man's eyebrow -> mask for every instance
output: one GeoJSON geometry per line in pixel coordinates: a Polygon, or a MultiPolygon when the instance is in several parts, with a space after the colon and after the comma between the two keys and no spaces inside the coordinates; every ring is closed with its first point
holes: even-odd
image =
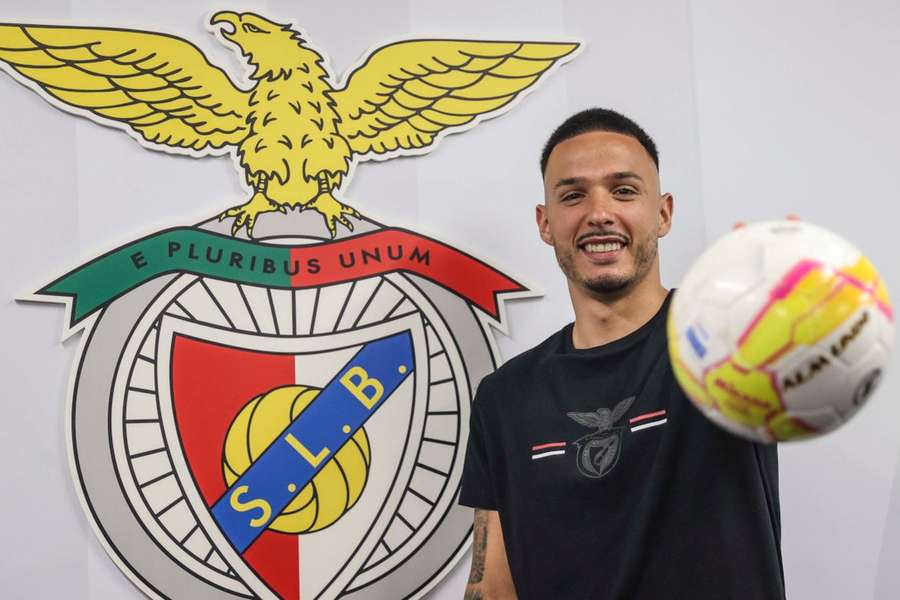
{"type": "Polygon", "coordinates": [[[569,177],[558,180],[554,186],[554,190],[564,186],[575,185],[586,182],[586,178],[582,177],[569,177]]]}
{"type": "Polygon", "coordinates": [[[643,182],[643,178],[638,174],[634,172],[628,171],[624,171],[612,173],[606,177],[609,179],[616,180],[631,179],[635,179],[639,181],[643,182]]]}
{"type": "MultiPolygon", "coordinates": [[[[630,171],[620,171],[608,174],[603,178],[608,180],[617,181],[629,179],[633,179],[643,183],[645,181],[638,173],[630,171]]],[[[553,189],[557,189],[566,186],[583,184],[589,180],[585,177],[568,177],[560,179],[556,182],[553,189]]]]}

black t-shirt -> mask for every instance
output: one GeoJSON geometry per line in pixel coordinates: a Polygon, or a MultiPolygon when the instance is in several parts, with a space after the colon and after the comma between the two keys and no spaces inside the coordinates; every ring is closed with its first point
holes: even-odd
{"type": "Polygon", "coordinates": [[[499,511],[512,576],[520,599],[699,600],[767,600],[784,598],[776,448],[749,443],[720,429],[694,408],[675,382],[666,350],[665,321],[669,298],[650,321],[626,337],[593,349],[573,349],[571,323],[533,349],[507,362],[481,382],[475,399],[460,499],[463,505],[499,511]]]}

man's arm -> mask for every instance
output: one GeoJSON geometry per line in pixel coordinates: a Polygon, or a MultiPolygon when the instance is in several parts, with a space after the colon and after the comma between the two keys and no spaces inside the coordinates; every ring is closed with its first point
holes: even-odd
{"type": "Polygon", "coordinates": [[[516,600],[517,597],[507,559],[500,520],[497,511],[475,509],[471,571],[463,600],[516,600]]]}

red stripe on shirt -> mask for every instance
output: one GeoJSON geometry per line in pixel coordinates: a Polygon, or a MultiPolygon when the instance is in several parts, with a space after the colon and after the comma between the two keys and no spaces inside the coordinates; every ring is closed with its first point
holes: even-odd
{"type": "Polygon", "coordinates": [[[646,420],[665,415],[667,411],[663,410],[654,412],[643,414],[630,419],[628,424],[634,424],[634,423],[646,420]]]}
{"type": "Polygon", "coordinates": [[[547,448],[564,447],[568,444],[565,442],[556,442],[554,443],[548,443],[537,445],[532,447],[532,451],[536,451],[547,448]]]}

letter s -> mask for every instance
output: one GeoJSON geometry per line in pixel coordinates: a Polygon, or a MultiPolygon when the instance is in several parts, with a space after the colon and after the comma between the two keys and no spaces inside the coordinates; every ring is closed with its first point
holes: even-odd
{"type": "Polygon", "coordinates": [[[249,523],[251,527],[258,528],[264,526],[269,520],[272,511],[269,503],[262,499],[256,498],[246,502],[241,502],[240,497],[246,494],[249,490],[249,486],[245,485],[241,485],[234,490],[230,496],[229,501],[231,507],[238,512],[245,512],[256,509],[260,509],[262,511],[259,517],[251,519],[249,523]]]}

